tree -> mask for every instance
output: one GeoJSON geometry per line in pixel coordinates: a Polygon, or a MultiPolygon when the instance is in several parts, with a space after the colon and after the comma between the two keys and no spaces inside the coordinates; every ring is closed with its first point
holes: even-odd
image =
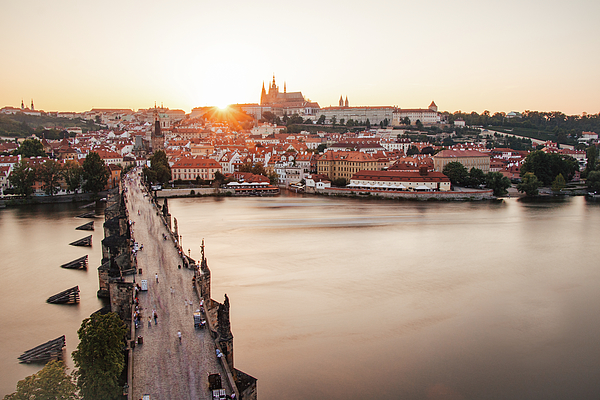
{"type": "Polygon", "coordinates": [[[323,153],[326,148],[327,148],[327,144],[326,143],[322,143],[318,145],[317,150],[319,153],[323,153]]]}
{"type": "Polygon", "coordinates": [[[566,186],[566,182],[565,179],[562,174],[557,175],[557,176],[552,183],[552,188],[553,192],[560,192],[566,186]]]}
{"type": "Polygon", "coordinates": [[[483,184],[485,184],[485,173],[480,169],[473,167],[472,167],[469,173],[469,179],[468,177],[469,186],[472,187],[476,188],[483,184]]]}
{"type": "Polygon", "coordinates": [[[83,168],[78,162],[74,161],[67,161],[64,166],[62,170],[62,175],[67,185],[67,191],[74,192],[81,187],[82,183],[83,175],[83,168]]]}
{"type": "Polygon", "coordinates": [[[27,161],[21,160],[18,165],[14,168],[9,177],[9,182],[15,189],[17,193],[26,196],[30,196],[33,192],[33,184],[35,180],[35,170],[29,165],[27,161]]]}
{"type": "Polygon", "coordinates": [[[524,193],[528,196],[538,196],[538,189],[541,183],[538,179],[535,174],[531,172],[526,172],[522,177],[522,182],[517,184],[517,189],[520,193],[524,193]]]}
{"type": "Polygon", "coordinates": [[[486,187],[487,187],[493,190],[493,196],[502,196],[508,193],[507,190],[511,185],[510,180],[499,172],[491,172],[486,175],[486,187]]]}
{"type": "Polygon", "coordinates": [[[150,161],[150,169],[154,171],[156,175],[156,179],[150,182],[156,182],[160,183],[164,185],[171,180],[171,171],[166,154],[163,150],[158,150],[151,156],[150,161]]]}
{"type": "Polygon", "coordinates": [[[548,154],[542,151],[538,150],[529,154],[525,160],[521,168],[521,174],[529,172],[534,173],[544,186],[549,186],[558,174],[562,174],[564,178],[570,180],[579,167],[576,161],[570,157],[563,158],[561,155],[553,153],[554,154],[548,154]]]}
{"type": "Polygon", "coordinates": [[[416,121],[416,126],[418,130],[422,130],[423,129],[423,125],[421,121],[419,120],[416,121]]]}
{"type": "Polygon", "coordinates": [[[588,173],[596,169],[596,165],[598,153],[597,149],[595,145],[590,145],[592,146],[587,147],[586,151],[587,161],[586,168],[586,172],[588,173]]]}
{"type": "Polygon", "coordinates": [[[404,117],[402,120],[402,124],[408,126],[412,125],[411,124],[411,121],[409,117],[404,117]]]}
{"type": "Polygon", "coordinates": [[[17,150],[15,151],[15,155],[20,155],[24,158],[27,158],[41,156],[46,156],[43,145],[39,140],[35,139],[25,139],[21,144],[17,150]]]}
{"type": "Polygon", "coordinates": [[[126,332],[126,326],[116,313],[111,312],[104,315],[94,314],[84,320],[78,332],[80,343],[72,355],[75,365],[78,369],[75,373],[77,380],[77,385],[84,400],[114,400],[123,392],[118,380],[125,365],[125,359],[123,351],[126,332]]]}
{"type": "Polygon", "coordinates": [[[464,186],[468,183],[468,179],[469,175],[468,170],[460,162],[451,162],[445,165],[442,172],[445,175],[451,180],[452,185],[460,186],[464,186]]]}
{"type": "Polygon", "coordinates": [[[66,368],[63,362],[58,360],[49,362],[44,368],[37,373],[29,376],[17,383],[17,392],[4,396],[4,400],[74,400],[78,398],[76,394],[77,388],[73,381],[71,376],[66,373],[66,368]]]}
{"type": "Polygon", "coordinates": [[[337,119],[335,115],[333,116],[332,116],[331,120],[330,120],[333,126],[337,125],[336,124],[337,119]]]}
{"type": "Polygon", "coordinates": [[[323,125],[325,122],[326,117],[325,116],[323,113],[322,116],[321,114],[317,121],[317,124],[319,124],[323,125]]]}
{"type": "Polygon", "coordinates": [[[369,119],[367,117],[366,124],[366,130],[370,130],[371,128],[371,124],[369,119]]]}
{"type": "Polygon", "coordinates": [[[268,176],[270,183],[270,184],[274,185],[278,185],[279,181],[279,176],[276,172],[272,171],[268,176]]]}
{"type": "Polygon", "coordinates": [[[411,156],[420,153],[418,148],[416,146],[412,145],[411,145],[407,151],[406,154],[407,156],[411,156]]]}
{"type": "Polygon", "coordinates": [[[593,171],[588,174],[586,181],[587,187],[590,192],[599,193],[600,193],[600,171],[593,171]]]}
{"type": "Polygon", "coordinates": [[[104,162],[96,152],[90,152],[86,157],[83,163],[83,177],[85,181],[83,188],[84,190],[95,194],[104,189],[108,181],[110,174],[106,167],[104,162]]]}
{"type": "Polygon", "coordinates": [[[39,166],[37,173],[39,179],[42,183],[42,187],[46,195],[54,196],[59,190],[60,179],[62,178],[62,166],[56,161],[52,159],[49,159],[39,166]]]}

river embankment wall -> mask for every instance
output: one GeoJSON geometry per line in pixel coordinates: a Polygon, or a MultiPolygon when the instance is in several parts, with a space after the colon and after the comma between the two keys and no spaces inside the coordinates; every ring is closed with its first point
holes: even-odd
{"type": "Polygon", "coordinates": [[[105,196],[107,192],[101,192],[96,195],[92,193],[69,194],[65,195],[45,196],[32,196],[25,198],[16,198],[0,199],[0,207],[26,205],[41,204],[64,203],[92,201],[105,196]]]}
{"type": "Polygon", "coordinates": [[[366,198],[378,198],[408,200],[416,200],[425,201],[429,200],[462,201],[489,200],[495,198],[492,190],[453,191],[412,192],[392,192],[376,190],[337,188],[327,188],[323,189],[307,190],[306,193],[321,195],[366,198]]]}
{"type": "Polygon", "coordinates": [[[232,189],[215,188],[195,187],[191,187],[187,188],[173,188],[171,189],[167,188],[160,190],[156,190],[156,198],[174,198],[179,197],[202,196],[216,196],[233,195],[235,191],[232,189]]]}

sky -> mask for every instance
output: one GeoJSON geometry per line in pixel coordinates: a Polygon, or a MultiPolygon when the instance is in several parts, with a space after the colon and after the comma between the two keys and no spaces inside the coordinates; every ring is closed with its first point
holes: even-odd
{"type": "Polygon", "coordinates": [[[193,107],[259,102],[263,81],[267,87],[274,75],[281,90],[298,91],[322,107],[337,105],[340,95],[347,97],[351,106],[397,106],[403,108],[426,108],[433,99],[441,111],[561,111],[567,114],[600,113],[600,23],[600,0],[484,0],[393,0],[306,0],[298,3],[278,0],[230,1],[181,0],[161,1],[1,0],[0,27],[0,106],[20,106],[21,100],[45,111],[85,111],[94,108],[150,108],[156,104],[189,112],[193,107]]]}

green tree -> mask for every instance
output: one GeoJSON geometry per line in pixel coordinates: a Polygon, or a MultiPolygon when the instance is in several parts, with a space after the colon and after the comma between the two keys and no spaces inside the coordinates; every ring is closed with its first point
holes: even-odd
{"type": "Polygon", "coordinates": [[[600,193],[600,171],[593,171],[588,174],[586,181],[587,187],[590,192],[599,193],[600,193]]]}
{"type": "Polygon", "coordinates": [[[531,172],[526,172],[522,177],[522,181],[517,184],[517,189],[520,193],[524,193],[528,196],[538,196],[538,189],[542,183],[538,179],[535,174],[531,172]]]}
{"type": "Polygon", "coordinates": [[[54,196],[60,190],[59,183],[60,185],[60,180],[63,176],[62,171],[62,166],[56,161],[52,159],[49,159],[39,166],[37,172],[38,178],[42,183],[42,187],[46,195],[54,196]]]}
{"type": "Polygon", "coordinates": [[[278,185],[279,183],[279,176],[276,172],[272,171],[268,176],[269,180],[271,185],[278,185]]]}
{"type": "Polygon", "coordinates": [[[369,119],[367,117],[366,124],[366,130],[370,130],[371,128],[371,124],[369,119]]]}
{"type": "Polygon", "coordinates": [[[81,187],[83,178],[83,168],[78,162],[74,161],[67,161],[64,166],[62,171],[62,175],[67,185],[67,190],[70,192],[74,192],[81,187]]]}
{"type": "Polygon", "coordinates": [[[21,144],[15,152],[16,155],[20,155],[25,158],[35,157],[40,156],[46,156],[43,145],[39,140],[35,139],[25,139],[21,144]]]}
{"type": "Polygon", "coordinates": [[[592,146],[587,147],[586,151],[587,161],[586,168],[586,172],[588,173],[594,170],[595,170],[596,166],[598,153],[597,149],[595,145],[590,145],[592,146]]]}
{"type": "Polygon", "coordinates": [[[52,361],[45,365],[44,368],[37,373],[29,376],[17,383],[17,391],[4,397],[4,400],[74,400],[78,398],[76,394],[77,388],[71,376],[67,374],[63,361],[52,361]]]}
{"type": "Polygon", "coordinates": [[[415,155],[420,153],[418,148],[416,146],[412,145],[411,145],[407,151],[406,155],[409,156],[415,155]]]}
{"type": "Polygon", "coordinates": [[[493,190],[493,196],[502,196],[508,194],[507,190],[511,185],[510,180],[499,172],[491,172],[486,175],[486,187],[487,187],[493,190]]]}
{"type": "Polygon", "coordinates": [[[566,186],[566,182],[565,179],[562,174],[557,175],[557,176],[552,183],[552,188],[553,192],[560,192],[566,186]]]}
{"type": "Polygon", "coordinates": [[[521,168],[521,174],[529,172],[534,173],[544,186],[549,186],[558,174],[562,174],[564,178],[570,180],[579,167],[576,161],[570,157],[563,158],[560,154],[553,153],[549,154],[539,150],[529,153],[521,168]]]}
{"type": "Polygon", "coordinates": [[[317,124],[319,124],[323,125],[325,123],[325,119],[326,119],[325,115],[321,114],[317,121],[317,124]]]}
{"type": "Polygon", "coordinates": [[[84,320],[78,332],[80,342],[72,356],[77,370],[75,374],[77,378],[77,385],[84,400],[115,400],[122,392],[122,388],[119,382],[119,378],[125,365],[125,359],[123,351],[126,332],[126,326],[116,313],[111,312],[104,315],[94,314],[84,320]]]}
{"type": "Polygon", "coordinates": [[[159,150],[152,155],[150,159],[150,169],[156,173],[156,179],[151,182],[156,182],[160,183],[164,185],[171,180],[171,171],[166,154],[163,150],[159,150]]]}
{"type": "Polygon", "coordinates": [[[468,183],[469,173],[465,166],[459,162],[451,162],[446,165],[443,169],[442,173],[448,177],[451,181],[452,185],[460,186],[464,186],[468,183]]]}
{"type": "Polygon", "coordinates": [[[330,120],[333,126],[337,125],[336,124],[337,119],[335,115],[333,116],[332,116],[331,120],[330,120]]]}
{"type": "Polygon", "coordinates": [[[30,166],[28,162],[24,160],[21,160],[18,165],[14,168],[9,177],[10,184],[14,187],[17,193],[26,196],[30,196],[33,192],[33,184],[35,180],[36,173],[34,169],[30,166]]]}
{"type": "Polygon", "coordinates": [[[419,120],[416,121],[416,126],[418,130],[422,130],[423,129],[423,125],[421,121],[419,120]]]}
{"type": "Polygon", "coordinates": [[[319,144],[317,148],[317,152],[321,153],[325,152],[324,151],[327,147],[326,143],[322,143],[320,144],[319,144]]]}
{"type": "Polygon", "coordinates": [[[96,152],[90,152],[86,157],[83,163],[83,177],[85,182],[83,186],[84,190],[95,194],[104,189],[108,181],[110,174],[104,162],[96,152]]]}
{"type": "Polygon", "coordinates": [[[480,169],[474,167],[470,169],[468,181],[469,182],[469,186],[472,187],[476,188],[483,184],[485,184],[485,173],[480,169]]]}
{"type": "Polygon", "coordinates": [[[411,121],[409,117],[404,117],[402,120],[402,124],[408,126],[412,125],[411,124],[411,121]]]}

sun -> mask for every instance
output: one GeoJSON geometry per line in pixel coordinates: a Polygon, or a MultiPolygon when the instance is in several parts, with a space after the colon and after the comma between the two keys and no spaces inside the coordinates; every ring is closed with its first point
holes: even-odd
{"type": "Polygon", "coordinates": [[[222,104],[217,104],[215,107],[219,109],[221,111],[227,111],[229,108],[229,104],[220,103],[222,104]]]}

